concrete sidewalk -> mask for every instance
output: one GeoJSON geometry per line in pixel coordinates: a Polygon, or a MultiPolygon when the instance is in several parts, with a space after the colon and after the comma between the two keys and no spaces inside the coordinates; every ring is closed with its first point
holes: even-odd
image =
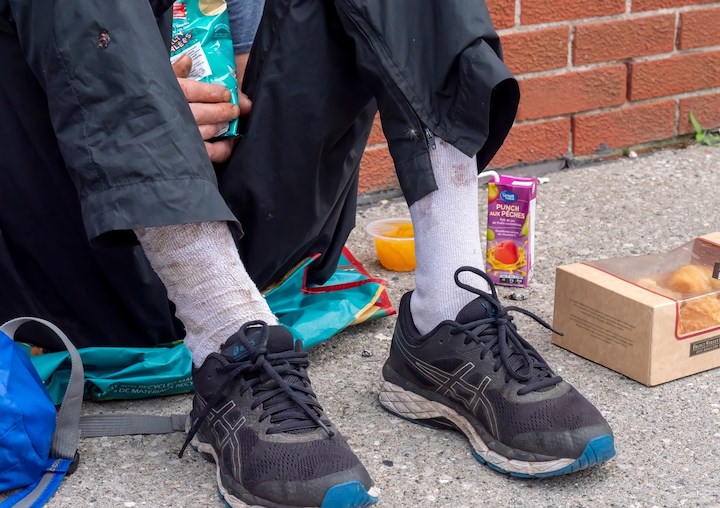
{"type": "MultiPolygon", "coordinates": [[[[720,368],[650,389],[550,344],[550,333],[520,316],[520,330],[554,368],[599,407],[614,429],[619,456],[604,466],[565,477],[538,481],[506,478],[477,463],[465,438],[452,432],[431,430],[390,416],[378,405],[379,374],[390,344],[394,318],[389,318],[351,329],[311,351],[311,374],[321,401],[370,472],[381,492],[381,507],[583,507],[720,506],[720,368]],[[373,357],[362,357],[362,350],[373,352],[373,357]]],[[[667,251],[699,235],[720,230],[720,149],[694,147],[555,173],[539,189],[536,276],[528,290],[501,289],[504,298],[514,292],[526,295],[525,307],[548,321],[552,319],[555,266],[578,261],[667,251]]],[[[49,506],[57,507],[222,507],[215,491],[215,468],[190,449],[182,460],[176,457],[184,436],[177,434],[166,436],[86,439],[81,442],[82,463],[77,473],[67,479],[49,506]]],[[[364,224],[375,218],[408,215],[402,201],[389,201],[359,211],[357,227],[348,246],[372,274],[388,278],[390,298],[396,305],[403,293],[413,287],[412,274],[387,273],[377,264],[364,224]]],[[[86,404],[86,413],[123,411],[165,413],[189,411],[189,395],[164,399],[126,403],[86,404]]],[[[480,191],[481,204],[486,200],[485,190],[480,191]]]]}

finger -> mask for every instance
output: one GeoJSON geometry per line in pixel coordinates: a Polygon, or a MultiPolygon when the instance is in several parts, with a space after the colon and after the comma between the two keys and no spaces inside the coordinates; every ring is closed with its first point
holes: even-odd
{"type": "Polygon", "coordinates": [[[231,121],[239,117],[240,111],[238,106],[228,103],[207,104],[199,103],[190,103],[190,107],[197,125],[207,125],[218,124],[231,121]]]}
{"type": "Polygon", "coordinates": [[[215,163],[220,163],[226,161],[231,155],[233,144],[231,140],[223,140],[211,143],[205,142],[206,150],[211,161],[215,163]]]}
{"type": "Polygon", "coordinates": [[[218,135],[218,134],[223,128],[227,127],[227,123],[222,124],[202,125],[197,125],[201,134],[203,140],[207,140],[212,138],[218,135]]]}
{"type": "Polygon", "coordinates": [[[188,102],[203,103],[213,103],[230,102],[231,98],[230,92],[225,86],[201,82],[189,79],[179,78],[178,81],[188,102]]]}
{"type": "Polygon", "coordinates": [[[190,74],[193,65],[192,59],[189,55],[185,54],[175,61],[172,65],[175,76],[179,78],[187,78],[190,74]]]}
{"type": "Polygon", "coordinates": [[[240,93],[238,98],[240,103],[238,105],[240,112],[239,111],[240,116],[248,115],[252,107],[252,103],[248,97],[244,94],[240,93]]]}

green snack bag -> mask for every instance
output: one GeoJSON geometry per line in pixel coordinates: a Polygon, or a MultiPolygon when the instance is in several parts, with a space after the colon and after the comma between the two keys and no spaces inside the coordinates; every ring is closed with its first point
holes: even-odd
{"type": "MultiPolygon", "coordinates": [[[[189,78],[209,83],[222,85],[230,90],[232,104],[238,104],[238,96],[236,70],[231,34],[225,0],[177,0],[173,5],[173,16],[171,50],[171,62],[175,62],[180,56],[187,54],[192,57],[193,63],[189,78]]],[[[238,122],[234,120],[216,136],[224,138],[237,136],[238,122]]]]}

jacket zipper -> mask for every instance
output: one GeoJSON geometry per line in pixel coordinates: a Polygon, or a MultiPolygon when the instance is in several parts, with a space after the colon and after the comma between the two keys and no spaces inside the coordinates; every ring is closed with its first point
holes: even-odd
{"type": "MultiPolygon", "coordinates": [[[[423,128],[428,149],[436,150],[435,136],[424,124],[407,100],[397,85],[387,73],[383,65],[382,68],[381,74],[384,81],[390,92],[394,95],[396,100],[404,102],[421,127],[423,128]]],[[[346,1],[345,3],[352,13],[348,13],[351,20],[370,46],[372,46],[372,41],[368,36],[364,28],[358,20],[358,15],[353,5],[346,1]]],[[[381,58],[377,52],[378,58],[381,58]]]]}
{"type": "Polygon", "coordinates": [[[429,150],[430,149],[435,150],[436,148],[435,137],[433,133],[428,129],[430,128],[425,127],[425,135],[429,150]]]}

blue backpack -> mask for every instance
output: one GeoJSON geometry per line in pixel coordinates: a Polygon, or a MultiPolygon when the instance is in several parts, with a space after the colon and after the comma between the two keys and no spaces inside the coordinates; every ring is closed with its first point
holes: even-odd
{"type": "Polygon", "coordinates": [[[43,506],[56,491],[64,477],[74,471],[79,462],[78,443],[81,433],[83,437],[112,436],[135,434],[154,434],[183,431],[186,416],[117,415],[81,416],[84,382],[84,374],[80,355],[65,334],[52,323],[36,318],[17,318],[0,326],[0,493],[20,489],[0,504],[0,508],[38,508],[43,506]],[[48,327],[59,337],[69,353],[71,362],[70,377],[62,404],[57,412],[27,353],[12,339],[20,326],[31,321],[38,322],[48,327]]]}

